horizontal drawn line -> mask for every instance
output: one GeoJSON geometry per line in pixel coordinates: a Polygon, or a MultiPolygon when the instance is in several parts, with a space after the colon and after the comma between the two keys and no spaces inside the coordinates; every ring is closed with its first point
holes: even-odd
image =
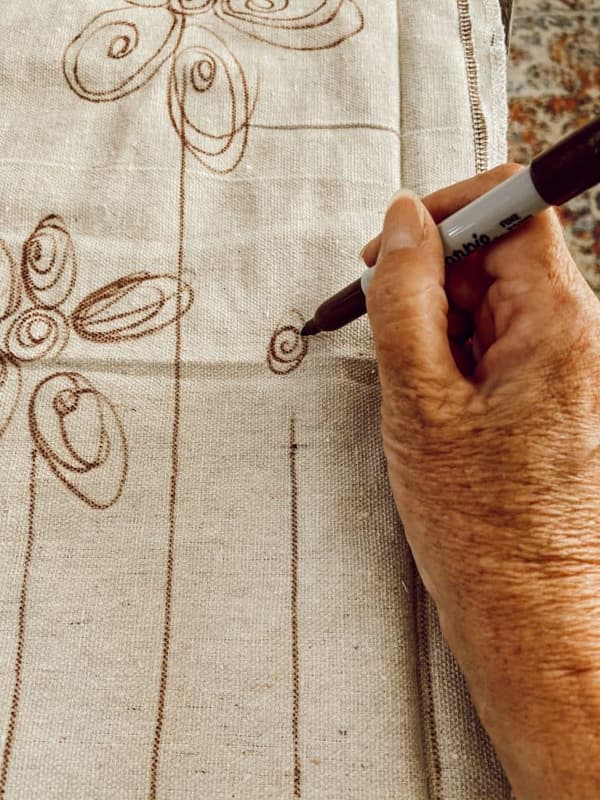
{"type": "Polygon", "coordinates": [[[368,123],[342,123],[320,124],[292,124],[270,125],[255,123],[251,123],[249,127],[270,130],[324,130],[363,129],[379,131],[391,133],[397,137],[401,135],[397,129],[387,126],[368,123]]]}
{"type": "MultiPolygon", "coordinates": [[[[267,130],[304,130],[361,129],[388,132],[398,138],[402,138],[426,132],[442,132],[451,130],[456,132],[467,131],[472,132],[471,126],[445,126],[406,130],[401,132],[389,126],[365,123],[315,124],[269,125],[258,123],[251,123],[248,127],[267,130]]],[[[96,164],[89,165],[74,163],[43,161],[35,162],[41,166],[71,170],[81,172],[128,170],[132,172],[141,172],[161,174],[170,174],[171,170],[166,167],[152,167],[145,165],[134,165],[124,162],[113,162],[109,164],[96,164]]],[[[0,164],[14,165],[31,164],[30,159],[0,157],[0,164]]]]}

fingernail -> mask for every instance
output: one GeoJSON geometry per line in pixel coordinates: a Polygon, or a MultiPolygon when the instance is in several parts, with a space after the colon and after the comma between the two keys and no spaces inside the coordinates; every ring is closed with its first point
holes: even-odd
{"type": "Polygon", "coordinates": [[[382,240],[380,255],[384,255],[395,250],[418,247],[422,242],[424,237],[425,217],[425,209],[419,198],[412,192],[408,190],[401,190],[392,197],[387,211],[382,240]]]}

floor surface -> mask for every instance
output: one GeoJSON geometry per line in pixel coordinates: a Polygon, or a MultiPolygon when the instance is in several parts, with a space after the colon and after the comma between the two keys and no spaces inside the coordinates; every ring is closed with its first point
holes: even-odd
{"type": "MultiPolygon", "coordinates": [[[[509,75],[510,120],[509,139],[509,159],[526,164],[537,154],[567,134],[600,114],[600,0],[516,0],[513,12],[509,75]]],[[[600,185],[562,208],[570,249],[590,284],[600,295],[600,185]]]]}

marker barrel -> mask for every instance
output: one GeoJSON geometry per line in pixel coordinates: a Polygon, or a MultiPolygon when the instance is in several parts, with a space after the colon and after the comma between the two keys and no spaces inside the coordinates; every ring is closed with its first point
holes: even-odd
{"type": "MultiPolygon", "coordinates": [[[[519,172],[446,219],[438,227],[444,246],[446,265],[450,266],[460,261],[510,232],[531,217],[548,207],[548,203],[538,192],[533,182],[530,167],[519,172]]],[[[361,278],[361,285],[365,293],[375,270],[371,268],[365,271],[361,278]]]]}

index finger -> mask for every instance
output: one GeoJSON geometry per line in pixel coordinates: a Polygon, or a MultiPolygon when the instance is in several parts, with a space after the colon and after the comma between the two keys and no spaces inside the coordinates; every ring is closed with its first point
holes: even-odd
{"type": "MultiPolygon", "coordinates": [[[[437,224],[441,222],[470,203],[524,169],[522,165],[511,163],[501,165],[489,171],[447,187],[441,189],[425,197],[422,201],[429,211],[437,224]]],[[[361,255],[367,266],[372,267],[376,262],[381,241],[381,233],[364,246],[361,255]]]]}
{"type": "Polygon", "coordinates": [[[441,222],[470,203],[523,170],[524,166],[514,163],[508,163],[499,166],[489,171],[445,188],[436,191],[423,199],[424,203],[437,223],[441,222]]]}

